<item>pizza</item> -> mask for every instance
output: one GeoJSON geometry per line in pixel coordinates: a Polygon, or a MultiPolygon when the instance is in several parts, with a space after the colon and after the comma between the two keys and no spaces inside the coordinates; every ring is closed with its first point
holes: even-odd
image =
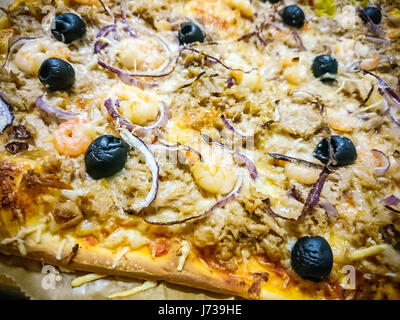
{"type": "Polygon", "coordinates": [[[89,273],[80,283],[111,275],[147,280],[141,290],[163,281],[249,299],[400,299],[400,72],[400,13],[397,1],[290,0],[150,0],[19,0],[7,7],[0,21],[1,79],[0,88],[0,252],[89,273]]]}

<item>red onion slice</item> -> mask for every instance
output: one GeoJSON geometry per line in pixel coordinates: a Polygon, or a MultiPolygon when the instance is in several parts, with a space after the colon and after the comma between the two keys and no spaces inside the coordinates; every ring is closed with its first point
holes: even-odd
{"type": "Polygon", "coordinates": [[[10,105],[6,102],[2,96],[2,94],[0,91],[0,134],[2,134],[7,127],[13,122],[14,116],[11,110],[11,109],[10,105]]]}
{"type": "Polygon", "coordinates": [[[308,167],[310,167],[323,170],[324,166],[316,163],[311,162],[301,159],[284,155],[279,154],[275,153],[268,153],[269,156],[278,160],[287,161],[293,163],[299,164],[308,167]]]}
{"type": "Polygon", "coordinates": [[[217,145],[226,150],[241,160],[246,166],[249,172],[252,179],[254,180],[258,177],[258,173],[255,166],[251,160],[244,155],[232,149],[224,144],[220,142],[214,141],[209,137],[207,135],[201,134],[201,136],[205,142],[217,145]]]}
{"type": "Polygon", "coordinates": [[[382,152],[376,149],[372,149],[371,151],[376,159],[378,161],[379,165],[375,167],[375,172],[377,176],[383,176],[387,172],[390,167],[390,162],[387,156],[382,152]]]}
{"type": "Polygon", "coordinates": [[[157,141],[161,143],[159,144],[153,144],[148,147],[156,149],[162,149],[172,151],[176,151],[183,150],[194,153],[198,156],[201,162],[203,162],[203,158],[200,152],[199,152],[191,147],[186,145],[182,145],[178,143],[177,143],[173,145],[165,144],[159,140],[157,141]]]}
{"type": "Polygon", "coordinates": [[[400,97],[383,79],[368,71],[363,69],[361,69],[363,72],[368,74],[374,77],[378,80],[378,90],[379,92],[382,96],[384,101],[387,105],[389,109],[389,113],[393,121],[399,126],[400,126],[400,97]]]}
{"type": "Polygon", "coordinates": [[[253,135],[245,134],[245,133],[235,128],[227,118],[223,115],[221,115],[221,117],[225,125],[229,130],[245,139],[249,138],[253,138],[255,136],[253,135]]]}
{"type": "Polygon", "coordinates": [[[322,199],[320,199],[319,202],[319,206],[323,208],[326,212],[328,216],[333,218],[338,216],[338,212],[335,206],[330,202],[326,200],[322,199]]]}
{"type": "Polygon", "coordinates": [[[395,206],[399,204],[400,204],[400,198],[396,197],[396,196],[392,194],[387,197],[383,199],[383,203],[386,205],[391,205],[389,206],[393,205],[395,206]]]}
{"type": "Polygon", "coordinates": [[[127,143],[132,147],[137,150],[142,154],[144,158],[146,163],[150,170],[152,175],[152,183],[151,188],[145,199],[131,206],[127,211],[129,214],[141,212],[139,211],[147,207],[155,200],[157,194],[158,188],[158,178],[159,168],[157,163],[153,155],[150,151],[145,143],[126,129],[122,129],[120,134],[123,140],[127,143]]]}
{"type": "Polygon", "coordinates": [[[377,35],[384,37],[386,33],[383,30],[380,26],[380,25],[374,23],[369,16],[365,13],[363,8],[359,8],[359,11],[360,13],[367,22],[366,24],[370,32],[377,35]]]}
{"type": "Polygon", "coordinates": [[[385,198],[384,198],[382,202],[384,203],[386,208],[391,211],[396,213],[400,213],[400,210],[398,209],[393,208],[392,206],[397,206],[400,202],[400,198],[397,197],[392,194],[385,198]]]}
{"type": "Polygon", "coordinates": [[[220,200],[216,203],[208,210],[202,214],[175,221],[163,222],[152,221],[147,219],[144,219],[144,221],[150,224],[159,225],[172,225],[184,223],[193,220],[198,219],[202,219],[206,217],[212,213],[215,209],[223,206],[227,203],[235,199],[235,198],[240,192],[243,181],[243,178],[239,176],[233,189],[228,196],[220,200]]]}
{"type": "Polygon", "coordinates": [[[8,61],[9,56],[13,49],[14,49],[18,46],[21,46],[25,44],[26,42],[40,38],[41,37],[21,37],[9,45],[6,57],[5,56],[5,60],[3,64],[3,67],[5,67],[8,61]]]}
{"type": "Polygon", "coordinates": [[[35,103],[38,107],[39,109],[48,114],[60,119],[65,120],[76,118],[79,114],[65,111],[58,109],[55,108],[48,104],[44,99],[43,95],[40,96],[35,99],[35,103]]]}
{"type": "Polygon", "coordinates": [[[116,108],[115,104],[111,98],[110,98],[105,101],[104,105],[111,116],[121,124],[129,131],[135,130],[133,129],[139,126],[139,132],[144,133],[163,126],[167,123],[168,119],[168,109],[165,103],[163,102],[160,103],[160,116],[154,124],[147,126],[142,126],[136,125],[132,123],[128,120],[120,115],[116,108]]]}
{"type": "Polygon", "coordinates": [[[365,39],[371,41],[371,42],[382,43],[388,44],[391,43],[391,40],[387,39],[380,38],[368,36],[365,36],[365,39]]]}
{"type": "Polygon", "coordinates": [[[304,45],[300,36],[297,31],[293,31],[292,33],[298,42],[301,49],[301,50],[306,51],[307,51],[307,49],[304,45]]]}
{"type": "MultiPolygon", "coordinates": [[[[158,69],[144,72],[129,73],[114,67],[99,59],[98,60],[99,65],[105,68],[118,75],[121,79],[121,80],[130,85],[141,87],[141,85],[147,87],[151,86],[155,84],[148,84],[142,83],[134,77],[161,77],[166,76],[173,72],[174,68],[173,68],[167,72],[163,72],[170,66],[173,60],[171,56],[171,51],[169,47],[165,41],[156,35],[151,33],[147,33],[153,38],[156,39],[168,57],[162,65],[158,69]]],[[[133,38],[138,38],[139,36],[133,29],[129,24],[126,18],[126,13],[125,4],[123,0],[122,0],[120,5],[121,11],[121,18],[122,22],[125,27],[125,31],[133,38]]],[[[97,38],[103,37],[107,35],[111,32],[114,37],[117,30],[117,26],[115,20],[113,24],[105,27],[101,29],[98,33],[96,37],[97,38]]],[[[102,50],[109,46],[107,44],[99,40],[95,42],[94,49],[94,54],[100,54],[102,50]]]]}
{"type": "Polygon", "coordinates": [[[130,25],[127,20],[126,15],[125,1],[123,0],[121,0],[120,4],[121,18],[122,21],[125,26],[126,29],[132,38],[137,38],[138,36],[130,25]]]}
{"type": "Polygon", "coordinates": [[[125,83],[129,85],[136,86],[142,89],[147,88],[152,88],[156,86],[156,84],[142,81],[139,80],[127,73],[119,69],[113,67],[102,61],[98,59],[98,64],[102,67],[114,73],[125,83]]]}
{"type": "Polygon", "coordinates": [[[271,207],[270,200],[269,198],[265,199],[261,201],[263,202],[267,213],[272,217],[277,218],[281,218],[283,219],[292,221],[296,221],[297,219],[285,217],[277,214],[273,211],[271,207]]]}
{"type": "Polygon", "coordinates": [[[105,49],[108,45],[108,43],[101,41],[99,38],[108,36],[111,32],[113,35],[116,31],[116,24],[111,24],[113,25],[108,25],[99,30],[98,34],[96,35],[96,39],[99,39],[95,42],[94,47],[94,54],[98,54],[101,50],[105,49]]]}
{"type": "Polygon", "coordinates": [[[324,167],[320,174],[318,179],[317,181],[312,187],[307,197],[306,201],[304,205],[301,213],[299,217],[299,219],[303,218],[306,214],[312,210],[312,208],[318,204],[320,195],[324,184],[327,178],[330,173],[330,170],[326,167],[324,167]]]}

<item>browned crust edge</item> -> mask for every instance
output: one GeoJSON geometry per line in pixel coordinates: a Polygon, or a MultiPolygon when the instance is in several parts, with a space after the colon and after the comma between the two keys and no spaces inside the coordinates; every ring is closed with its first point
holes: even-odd
{"type": "MultiPolygon", "coordinates": [[[[177,271],[179,259],[176,248],[165,257],[153,259],[137,251],[131,251],[122,257],[117,267],[113,269],[112,265],[117,255],[110,250],[104,250],[100,253],[93,250],[87,247],[80,247],[76,255],[70,264],[66,264],[66,259],[70,255],[72,248],[65,246],[60,261],[56,258],[58,247],[54,245],[37,244],[27,240],[25,244],[28,254],[23,257],[62,267],[78,271],[84,271],[108,275],[113,275],[138,279],[170,282],[176,284],[208,291],[221,294],[240,296],[244,298],[249,298],[248,289],[252,285],[240,279],[209,269],[202,265],[193,261],[193,257],[190,256],[187,260],[182,271],[177,271]]],[[[0,246],[0,252],[10,255],[22,256],[17,248],[14,244],[0,246]]]]}

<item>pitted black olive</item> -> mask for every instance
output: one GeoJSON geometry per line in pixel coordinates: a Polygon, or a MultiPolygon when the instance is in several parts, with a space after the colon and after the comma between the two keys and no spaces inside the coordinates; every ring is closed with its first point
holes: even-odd
{"type": "Polygon", "coordinates": [[[338,69],[338,63],[337,61],[333,56],[329,55],[320,55],[316,57],[315,57],[312,64],[312,70],[313,74],[316,78],[320,78],[323,81],[327,81],[334,80],[336,77],[338,69]]]}
{"type": "MultiPolygon", "coordinates": [[[[352,141],[346,137],[342,136],[331,136],[330,141],[336,164],[331,164],[337,167],[346,166],[351,164],[355,161],[357,157],[357,153],[354,145],[352,141]]],[[[313,152],[313,156],[324,164],[328,164],[329,160],[330,160],[329,145],[327,138],[325,138],[320,141],[316,147],[313,152]]]]}
{"type": "Polygon", "coordinates": [[[57,40],[68,44],[83,37],[86,33],[86,27],[85,23],[80,16],[73,13],[65,13],[56,16],[51,25],[51,32],[57,40]]]}
{"type": "MultiPolygon", "coordinates": [[[[382,16],[381,11],[378,7],[366,7],[363,11],[364,14],[375,24],[380,24],[382,20],[382,16]]],[[[362,14],[360,14],[361,19],[366,23],[368,22],[368,19],[362,14]]]]}
{"type": "Polygon", "coordinates": [[[294,270],[301,278],[315,282],[320,282],[326,279],[329,275],[332,269],[333,263],[333,256],[331,248],[328,242],[323,237],[317,236],[312,237],[306,236],[298,239],[291,251],[291,264],[294,270]]]}
{"type": "Polygon", "coordinates": [[[97,138],[91,143],[86,152],[84,160],[86,167],[86,171],[92,178],[97,179],[110,177],[120,171],[124,166],[127,160],[129,148],[127,144],[120,138],[110,135],[104,135],[97,138]]]}
{"type": "Polygon", "coordinates": [[[189,22],[182,25],[178,32],[178,37],[179,43],[180,45],[193,43],[196,42],[204,42],[204,33],[196,24],[189,22]]]}
{"type": "Polygon", "coordinates": [[[75,80],[75,72],[72,66],[67,62],[58,58],[47,58],[42,64],[39,70],[38,75],[40,81],[49,89],[54,91],[57,90],[66,90],[70,88],[73,84],[75,80]]]}
{"type": "Polygon", "coordinates": [[[283,21],[285,24],[296,28],[302,28],[305,22],[305,15],[303,11],[299,6],[295,5],[288,5],[290,6],[285,7],[282,13],[282,17],[283,21]]]}

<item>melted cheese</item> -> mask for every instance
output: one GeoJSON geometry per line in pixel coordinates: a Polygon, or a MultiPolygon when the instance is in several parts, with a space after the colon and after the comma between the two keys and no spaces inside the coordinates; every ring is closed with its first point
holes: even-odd
{"type": "Polygon", "coordinates": [[[86,283],[100,279],[107,277],[107,275],[103,275],[92,273],[91,274],[87,274],[87,275],[75,278],[71,283],[71,286],[74,287],[78,287],[86,283]]]}
{"type": "Polygon", "coordinates": [[[190,244],[188,241],[185,240],[181,242],[182,244],[181,248],[180,249],[181,256],[180,257],[177,269],[178,271],[182,271],[185,263],[190,252],[191,245],[190,244]]]}
{"type": "Polygon", "coordinates": [[[129,252],[129,247],[124,247],[117,255],[114,260],[112,265],[112,269],[114,269],[119,263],[121,259],[125,254],[129,252]]]}
{"type": "Polygon", "coordinates": [[[379,245],[375,245],[367,248],[364,248],[352,251],[348,256],[349,259],[353,261],[356,260],[358,260],[366,258],[370,256],[378,254],[384,251],[388,246],[389,245],[383,244],[379,245]]]}
{"type": "Polygon", "coordinates": [[[145,281],[143,284],[137,287],[135,287],[129,290],[116,293],[112,294],[107,298],[112,299],[118,297],[123,297],[130,296],[149,289],[157,286],[158,284],[157,282],[151,281],[145,281]]]}

